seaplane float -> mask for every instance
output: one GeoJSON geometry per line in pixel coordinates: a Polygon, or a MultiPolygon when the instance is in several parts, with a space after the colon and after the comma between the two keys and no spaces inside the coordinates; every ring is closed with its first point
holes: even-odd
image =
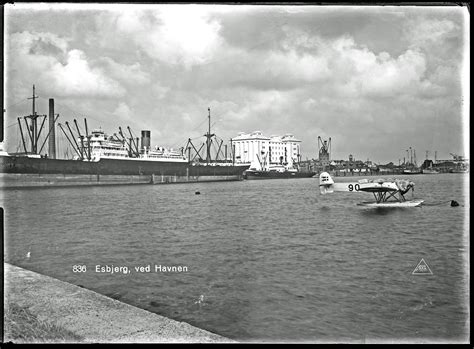
{"type": "Polygon", "coordinates": [[[404,195],[410,190],[414,191],[414,183],[410,181],[402,179],[397,179],[389,180],[379,179],[373,180],[363,179],[353,182],[335,183],[331,176],[326,172],[320,173],[319,181],[320,193],[324,195],[329,193],[338,192],[362,192],[373,193],[376,202],[362,202],[358,204],[359,206],[378,207],[419,207],[424,201],[422,200],[406,200],[404,195]]]}

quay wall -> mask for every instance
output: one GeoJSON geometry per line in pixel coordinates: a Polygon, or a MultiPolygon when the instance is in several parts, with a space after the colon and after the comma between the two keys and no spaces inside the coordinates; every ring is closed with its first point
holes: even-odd
{"type": "Polygon", "coordinates": [[[15,173],[0,173],[0,189],[31,187],[51,187],[74,186],[107,185],[145,184],[191,183],[217,181],[234,181],[243,180],[242,175],[199,176],[155,175],[110,175],[88,174],[35,174],[23,173],[19,174],[15,173]]]}
{"type": "MultiPolygon", "coordinates": [[[[235,341],[195,327],[183,322],[179,322],[118,301],[81,287],[77,286],[6,263],[4,263],[4,309],[13,306],[24,308],[39,319],[72,333],[83,339],[80,343],[206,343],[210,342],[219,343],[235,342],[235,341]]],[[[4,342],[13,341],[7,330],[4,334],[4,342]]],[[[4,328],[8,328],[8,324],[4,324],[4,328]]]]}

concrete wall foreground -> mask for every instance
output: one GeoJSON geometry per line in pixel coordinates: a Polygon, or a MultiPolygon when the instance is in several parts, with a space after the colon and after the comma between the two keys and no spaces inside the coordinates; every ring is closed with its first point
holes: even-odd
{"type": "Polygon", "coordinates": [[[183,322],[179,322],[132,306],[80,287],[6,263],[4,263],[4,288],[5,294],[4,303],[5,309],[10,303],[25,308],[40,320],[49,322],[84,338],[84,342],[99,343],[140,343],[161,342],[172,343],[176,342],[195,343],[213,342],[217,343],[230,342],[234,341],[195,327],[183,322]]]}

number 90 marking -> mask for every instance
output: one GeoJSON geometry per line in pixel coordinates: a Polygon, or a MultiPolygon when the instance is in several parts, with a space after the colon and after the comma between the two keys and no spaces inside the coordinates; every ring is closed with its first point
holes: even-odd
{"type": "Polygon", "coordinates": [[[354,191],[355,188],[355,191],[359,191],[360,189],[360,188],[359,184],[354,184],[356,185],[350,184],[348,186],[349,191],[354,191]]]}

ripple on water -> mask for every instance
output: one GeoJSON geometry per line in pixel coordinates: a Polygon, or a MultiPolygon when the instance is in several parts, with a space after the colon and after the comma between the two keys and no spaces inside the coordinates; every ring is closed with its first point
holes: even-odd
{"type": "MultiPolygon", "coordinates": [[[[414,209],[384,210],[359,207],[355,204],[368,198],[362,194],[358,196],[319,195],[317,178],[291,181],[279,180],[258,182],[202,183],[197,185],[139,186],[21,190],[4,192],[2,205],[5,209],[5,259],[10,262],[96,291],[127,303],[240,340],[362,341],[368,338],[402,339],[406,338],[423,339],[467,338],[465,324],[469,317],[465,302],[467,291],[464,260],[467,248],[463,231],[467,207],[429,206],[414,209]],[[95,264],[125,265],[130,267],[144,265],[186,265],[190,272],[177,274],[155,273],[138,273],[105,275],[93,272],[95,264]],[[411,273],[423,257],[433,271],[433,276],[415,276],[411,273]],[[89,272],[75,275],[70,269],[76,264],[86,264],[89,272]]],[[[469,200],[457,176],[446,175],[416,177],[416,196],[435,203],[452,199],[465,203],[469,200]]]]}

